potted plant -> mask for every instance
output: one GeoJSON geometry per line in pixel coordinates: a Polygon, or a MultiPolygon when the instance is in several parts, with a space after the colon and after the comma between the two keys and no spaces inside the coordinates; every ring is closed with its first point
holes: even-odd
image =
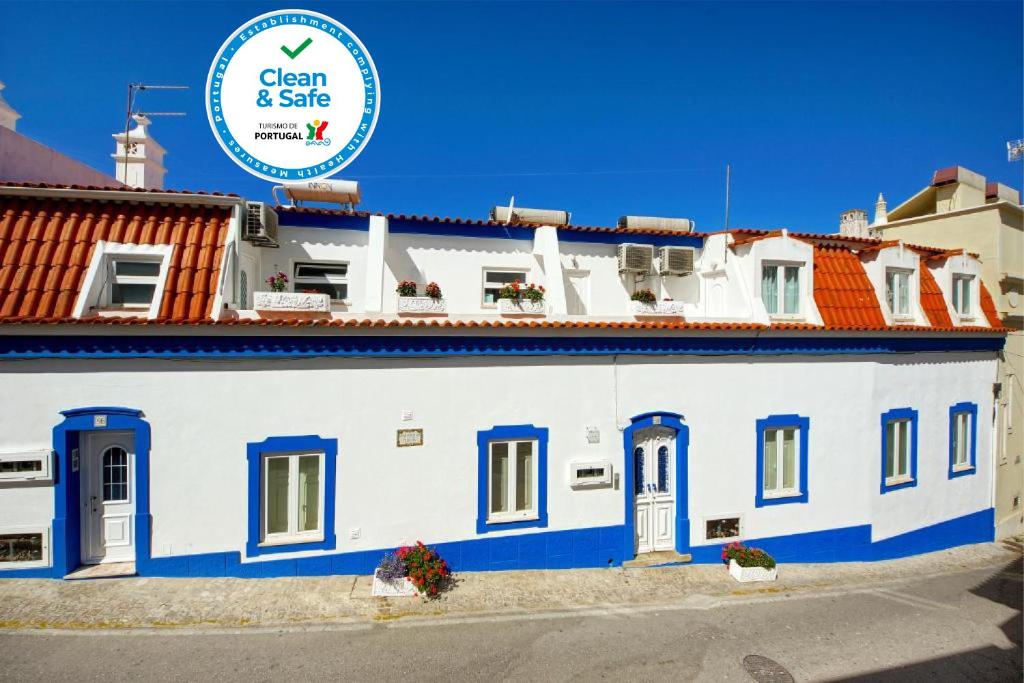
{"type": "Polygon", "coordinates": [[[683,311],[683,303],[674,301],[669,299],[659,302],[654,292],[649,289],[639,289],[631,294],[630,309],[633,314],[639,316],[681,316],[683,311]]]}
{"type": "Polygon", "coordinates": [[[374,572],[372,595],[380,597],[403,597],[415,595],[418,591],[406,574],[406,563],[395,553],[387,553],[382,558],[374,572]]]}
{"type": "Polygon", "coordinates": [[[278,270],[278,272],[270,276],[265,280],[270,287],[272,292],[285,292],[289,279],[284,272],[278,270]]]}
{"type": "Polygon", "coordinates": [[[409,281],[401,281],[396,288],[398,295],[398,313],[402,315],[446,315],[446,305],[439,286],[435,281],[427,284],[424,291],[426,296],[417,296],[417,286],[415,282],[409,281]]]}
{"type": "Polygon", "coordinates": [[[745,546],[737,541],[725,546],[722,551],[722,560],[728,564],[730,575],[739,582],[768,581],[773,581],[777,579],[778,571],[774,558],[762,549],[745,546]]]}
{"type": "Polygon", "coordinates": [[[447,564],[436,551],[418,541],[412,546],[404,546],[395,551],[384,556],[374,572],[373,596],[410,596],[418,594],[427,598],[437,597],[450,581],[451,572],[447,564]]]}
{"type": "Polygon", "coordinates": [[[545,291],[544,287],[530,283],[524,286],[518,280],[514,281],[500,289],[498,295],[499,312],[503,314],[512,314],[543,315],[545,311],[544,301],[545,291]]]}

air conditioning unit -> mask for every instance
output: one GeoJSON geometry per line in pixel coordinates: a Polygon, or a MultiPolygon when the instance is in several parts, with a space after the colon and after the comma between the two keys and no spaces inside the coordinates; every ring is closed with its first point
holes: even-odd
{"type": "Polygon", "coordinates": [[[277,247],[278,221],[278,216],[271,206],[261,202],[246,202],[246,208],[243,223],[243,239],[247,240],[256,245],[277,247]]]}
{"type": "Polygon", "coordinates": [[[634,273],[646,276],[653,272],[654,247],[650,245],[630,244],[621,244],[618,248],[618,261],[619,273],[634,273]]]}
{"type": "Polygon", "coordinates": [[[659,248],[659,274],[663,276],[685,276],[693,273],[694,267],[694,249],[686,247],[677,247],[667,246],[659,248]]]}

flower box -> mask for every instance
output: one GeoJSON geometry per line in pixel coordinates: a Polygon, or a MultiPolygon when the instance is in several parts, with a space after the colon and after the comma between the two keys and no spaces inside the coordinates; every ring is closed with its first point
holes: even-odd
{"type": "Polygon", "coordinates": [[[740,582],[776,581],[778,574],[778,566],[771,569],[757,566],[753,567],[742,567],[734,560],[730,560],[729,565],[729,574],[736,580],[740,582]]]}
{"type": "Polygon", "coordinates": [[[442,298],[422,297],[410,297],[400,296],[398,299],[398,313],[401,315],[447,315],[446,301],[442,298]]]}
{"type": "Polygon", "coordinates": [[[501,315],[535,315],[540,316],[546,314],[546,308],[543,300],[539,301],[532,301],[528,299],[520,299],[500,298],[498,301],[498,310],[501,315]]]}
{"type": "Polygon", "coordinates": [[[305,311],[329,313],[331,309],[331,300],[328,294],[321,293],[277,292],[258,291],[253,293],[253,309],[259,311],[305,311]]]}
{"type": "Polygon", "coordinates": [[[374,574],[372,588],[372,595],[376,597],[410,597],[418,595],[418,590],[412,582],[410,578],[404,577],[397,579],[387,579],[379,577],[380,569],[376,569],[374,574]]]}
{"type": "Polygon", "coordinates": [[[683,302],[673,301],[661,301],[648,303],[642,301],[630,300],[630,312],[635,316],[682,316],[684,308],[683,302]]]}

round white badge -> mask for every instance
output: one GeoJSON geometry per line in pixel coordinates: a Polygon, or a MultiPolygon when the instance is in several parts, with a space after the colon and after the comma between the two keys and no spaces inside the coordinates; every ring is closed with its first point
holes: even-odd
{"type": "Polygon", "coordinates": [[[236,163],[254,175],[272,181],[293,181],[328,177],[348,165],[358,156],[372,135],[379,114],[380,86],[373,60],[359,39],[346,27],[326,15],[306,10],[279,10],[253,18],[238,28],[222,45],[211,66],[206,88],[206,105],[211,128],[221,147],[236,163]]]}

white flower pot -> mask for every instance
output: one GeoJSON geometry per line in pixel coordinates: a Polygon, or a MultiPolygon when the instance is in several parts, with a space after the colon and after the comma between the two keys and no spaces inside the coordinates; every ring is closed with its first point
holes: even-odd
{"type": "Polygon", "coordinates": [[[447,315],[446,301],[442,298],[420,297],[408,297],[400,296],[398,299],[398,313],[401,315],[447,315]]]}
{"type": "Polygon", "coordinates": [[[516,300],[514,299],[503,298],[498,300],[498,310],[501,315],[545,315],[546,309],[544,301],[535,302],[525,299],[516,300]]]}
{"type": "Polygon", "coordinates": [[[635,316],[672,316],[677,317],[683,315],[684,305],[682,302],[674,301],[662,301],[650,303],[632,300],[630,302],[630,311],[635,316]]]}
{"type": "Polygon", "coordinates": [[[729,573],[735,579],[740,582],[776,581],[778,574],[778,566],[768,569],[761,567],[742,567],[734,560],[730,560],[729,567],[729,573]]]}
{"type": "Polygon", "coordinates": [[[260,311],[307,311],[328,313],[331,311],[330,296],[322,293],[278,292],[257,291],[253,293],[253,309],[260,311]]]}
{"type": "Polygon", "coordinates": [[[374,575],[372,589],[372,595],[376,597],[411,597],[417,595],[418,592],[416,588],[408,577],[394,580],[388,580],[379,577],[379,569],[376,569],[374,575]]]}

